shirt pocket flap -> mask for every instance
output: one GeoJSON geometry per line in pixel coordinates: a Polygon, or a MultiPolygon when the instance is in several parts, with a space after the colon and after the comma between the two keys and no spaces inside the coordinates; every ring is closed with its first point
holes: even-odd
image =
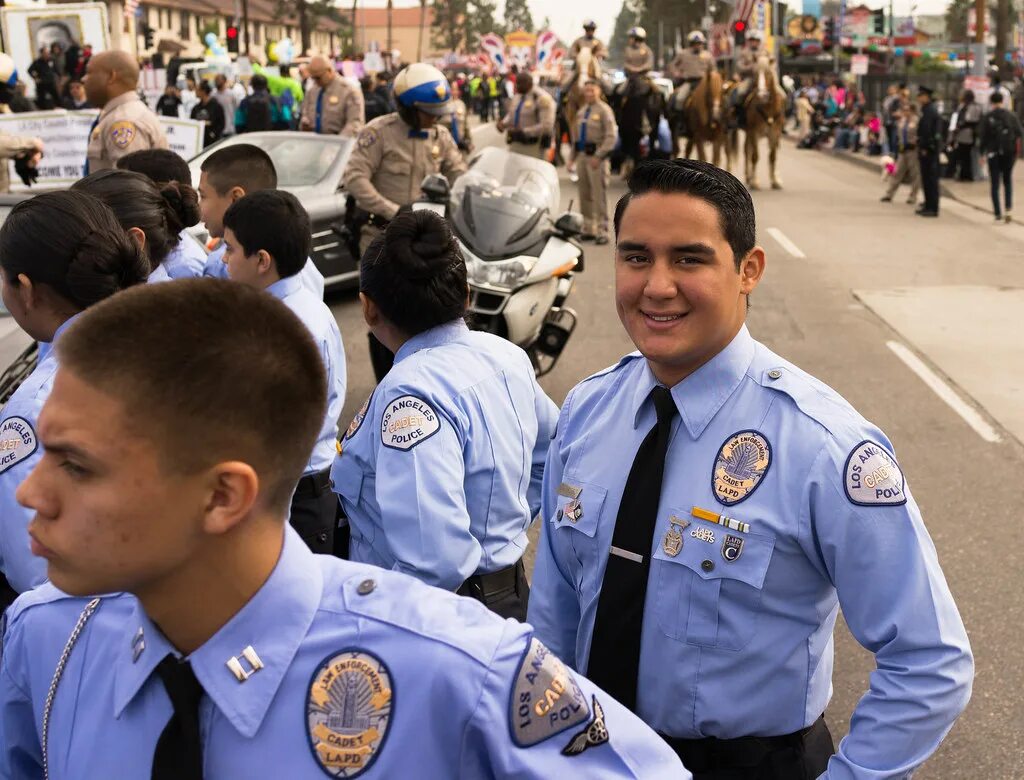
{"type": "Polygon", "coordinates": [[[334,469],[331,475],[333,491],[353,503],[357,503],[359,498],[364,477],[362,470],[352,467],[334,469]]]}
{"type": "Polygon", "coordinates": [[[595,537],[607,491],[599,486],[570,479],[566,479],[559,488],[555,513],[550,519],[555,528],[570,528],[591,538],[595,537]]]}
{"type": "Polygon", "coordinates": [[[694,521],[681,532],[683,543],[674,557],[668,552],[677,549],[670,542],[666,529],[662,528],[657,536],[653,559],[687,567],[703,580],[728,579],[742,582],[758,590],[762,588],[774,547],[774,537],[765,534],[736,532],[711,524],[694,521]]]}

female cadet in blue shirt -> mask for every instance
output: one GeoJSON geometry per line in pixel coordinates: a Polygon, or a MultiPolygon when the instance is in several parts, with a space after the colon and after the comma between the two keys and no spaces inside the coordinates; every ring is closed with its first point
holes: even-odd
{"type": "Polygon", "coordinates": [[[364,254],[361,264],[361,299],[364,317],[373,334],[396,355],[395,363],[349,426],[332,470],[331,478],[351,527],[350,559],[409,573],[435,586],[477,598],[502,616],[524,619],[528,595],[522,560],[527,544],[527,529],[538,512],[543,465],[558,410],[537,383],[531,363],[522,349],[492,334],[470,331],[465,322],[468,289],[466,265],[447,223],[431,212],[400,213],[364,254]]]}
{"type": "MultiPolygon", "coordinates": [[[[16,205],[0,229],[0,270],[3,302],[21,328],[47,348],[56,341],[80,311],[124,288],[146,280],[149,264],[135,243],[127,236],[108,207],[95,198],[82,192],[47,193],[16,205]]],[[[36,432],[38,413],[49,395],[58,361],[52,349],[41,349],[41,361],[0,412],[0,572],[0,605],[5,607],[16,594],[38,585],[46,579],[45,561],[32,555],[26,528],[33,514],[15,501],[15,491],[42,455],[36,432]]]]}
{"type": "Polygon", "coordinates": [[[180,255],[176,257],[181,240],[180,235],[185,225],[195,224],[199,218],[198,194],[188,183],[166,182],[159,189],[148,177],[134,172],[111,169],[94,173],[75,183],[71,190],[86,192],[98,198],[111,208],[123,227],[142,248],[150,263],[149,282],[162,282],[177,278],[189,278],[202,276],[203,265],[184,266],[180,255]]]}

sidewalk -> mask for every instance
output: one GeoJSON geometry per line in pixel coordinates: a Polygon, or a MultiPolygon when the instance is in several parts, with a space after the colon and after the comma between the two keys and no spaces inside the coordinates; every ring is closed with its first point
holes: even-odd
{"type": "MultiPolygon", "coordinates": [[[[989,180],[962,182],[949,179],[940,179],[941,197],[952,199],[988,214],[992,214],[992,206],[989,180]]],[[[841,159],[877,173],[881,183],[881,157],[870,157],[864,154],[847,151],[835,151],[827,149],[817,152],[837,159],[841,159]]],[[[1015,197],[1024,197],[1024,161],[1018,161],[1013,170],[1013,185],[1015,197]]],[[[783,136],[792,141],[795,148],[795,139],[789,136],[783,136]]]]}

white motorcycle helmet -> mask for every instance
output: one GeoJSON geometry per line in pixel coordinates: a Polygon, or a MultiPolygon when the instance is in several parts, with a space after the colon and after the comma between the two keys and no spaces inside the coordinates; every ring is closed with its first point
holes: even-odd
{"type": "Polygon", "coordinates": [[[702,44],[702,45],[706,43],[706,39],[704,34],[700,31],[692,31],[688,36],[687,40],[690,45],[697,43],[702,44]]]}
{"type": "Polygon", "coordinates": [[[755,40],[759,42],[763,41],[763,34],[759,29],[754,29],[746,34],[746,41],[755,40]]]}
{"type": "Polygon", "coordinates": [[[436,116],[443,116],[450,113],[451,89],[449,82],[442,72],[433,66],[423,63],[413,63],[399,72],[394,80],[393,93],[399,105],[399,113],[409,124],[414,124],[410,119],[415,118],[417,110],[436,116]]]}
{"type": "Polygon", "coordinates": [[[642,41],[646,39],[647,36],[646,31],[644,28],[638,26],[630,29],[628,33],[628,36],[642,41]]]}
{"type": "Polygon", "coordinates": [[[12,88],[17,84],[19,75],[13,59],[5,53],[0,53],[0,83],[5,84],[12,88]]]}

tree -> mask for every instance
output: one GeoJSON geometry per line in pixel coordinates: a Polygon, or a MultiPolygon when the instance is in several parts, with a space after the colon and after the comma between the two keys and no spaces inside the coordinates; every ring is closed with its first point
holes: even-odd
{"type": "Polygon", "coordinates": [[[617,16],[612,34],[609,43],[609,60],[613,63],[621,63],[627,40],[627,32],[638,23],[639,11],[633,0],[623,0],[623,4],[617,16]]]}
{"type": "MultiPolygon", "coordinates": [[[[298,17],[300,35],[301,53],[305,54],[310,48],[310,30],[322,19],[327,19],[344,26],[348,26],[348,20],[343,15],[338,7],[329,0],[277,0],[274,10],[274,18],[281,21],[291,17],[298,17]]],[[[343,39],[346,34],[343,29],[339,34],[343,39]]]]}
{"type": "Polygon", "coordinates": [[[464,33],[464,21],[467,15],[468,5],[467,0],[433,0],[434,24],[431,38],[433,46],[441,50],[454,52],[460,49],[464,33]]]}
{"type": "Polygon", "coordinates": [[[527,0],[506,0],[504,16],[506,31],[512,31],[520,29],[530,32],[534,32],[534,24],[531,12],[528,5],[527,0]]]}
{"type": "Polygon", "coordinates": [[[967,22],[969,9],[975,6],[974,0],[952,0],[946,12],[946,28],[948,40],[955,43],[967,41],[967,22]]]}

